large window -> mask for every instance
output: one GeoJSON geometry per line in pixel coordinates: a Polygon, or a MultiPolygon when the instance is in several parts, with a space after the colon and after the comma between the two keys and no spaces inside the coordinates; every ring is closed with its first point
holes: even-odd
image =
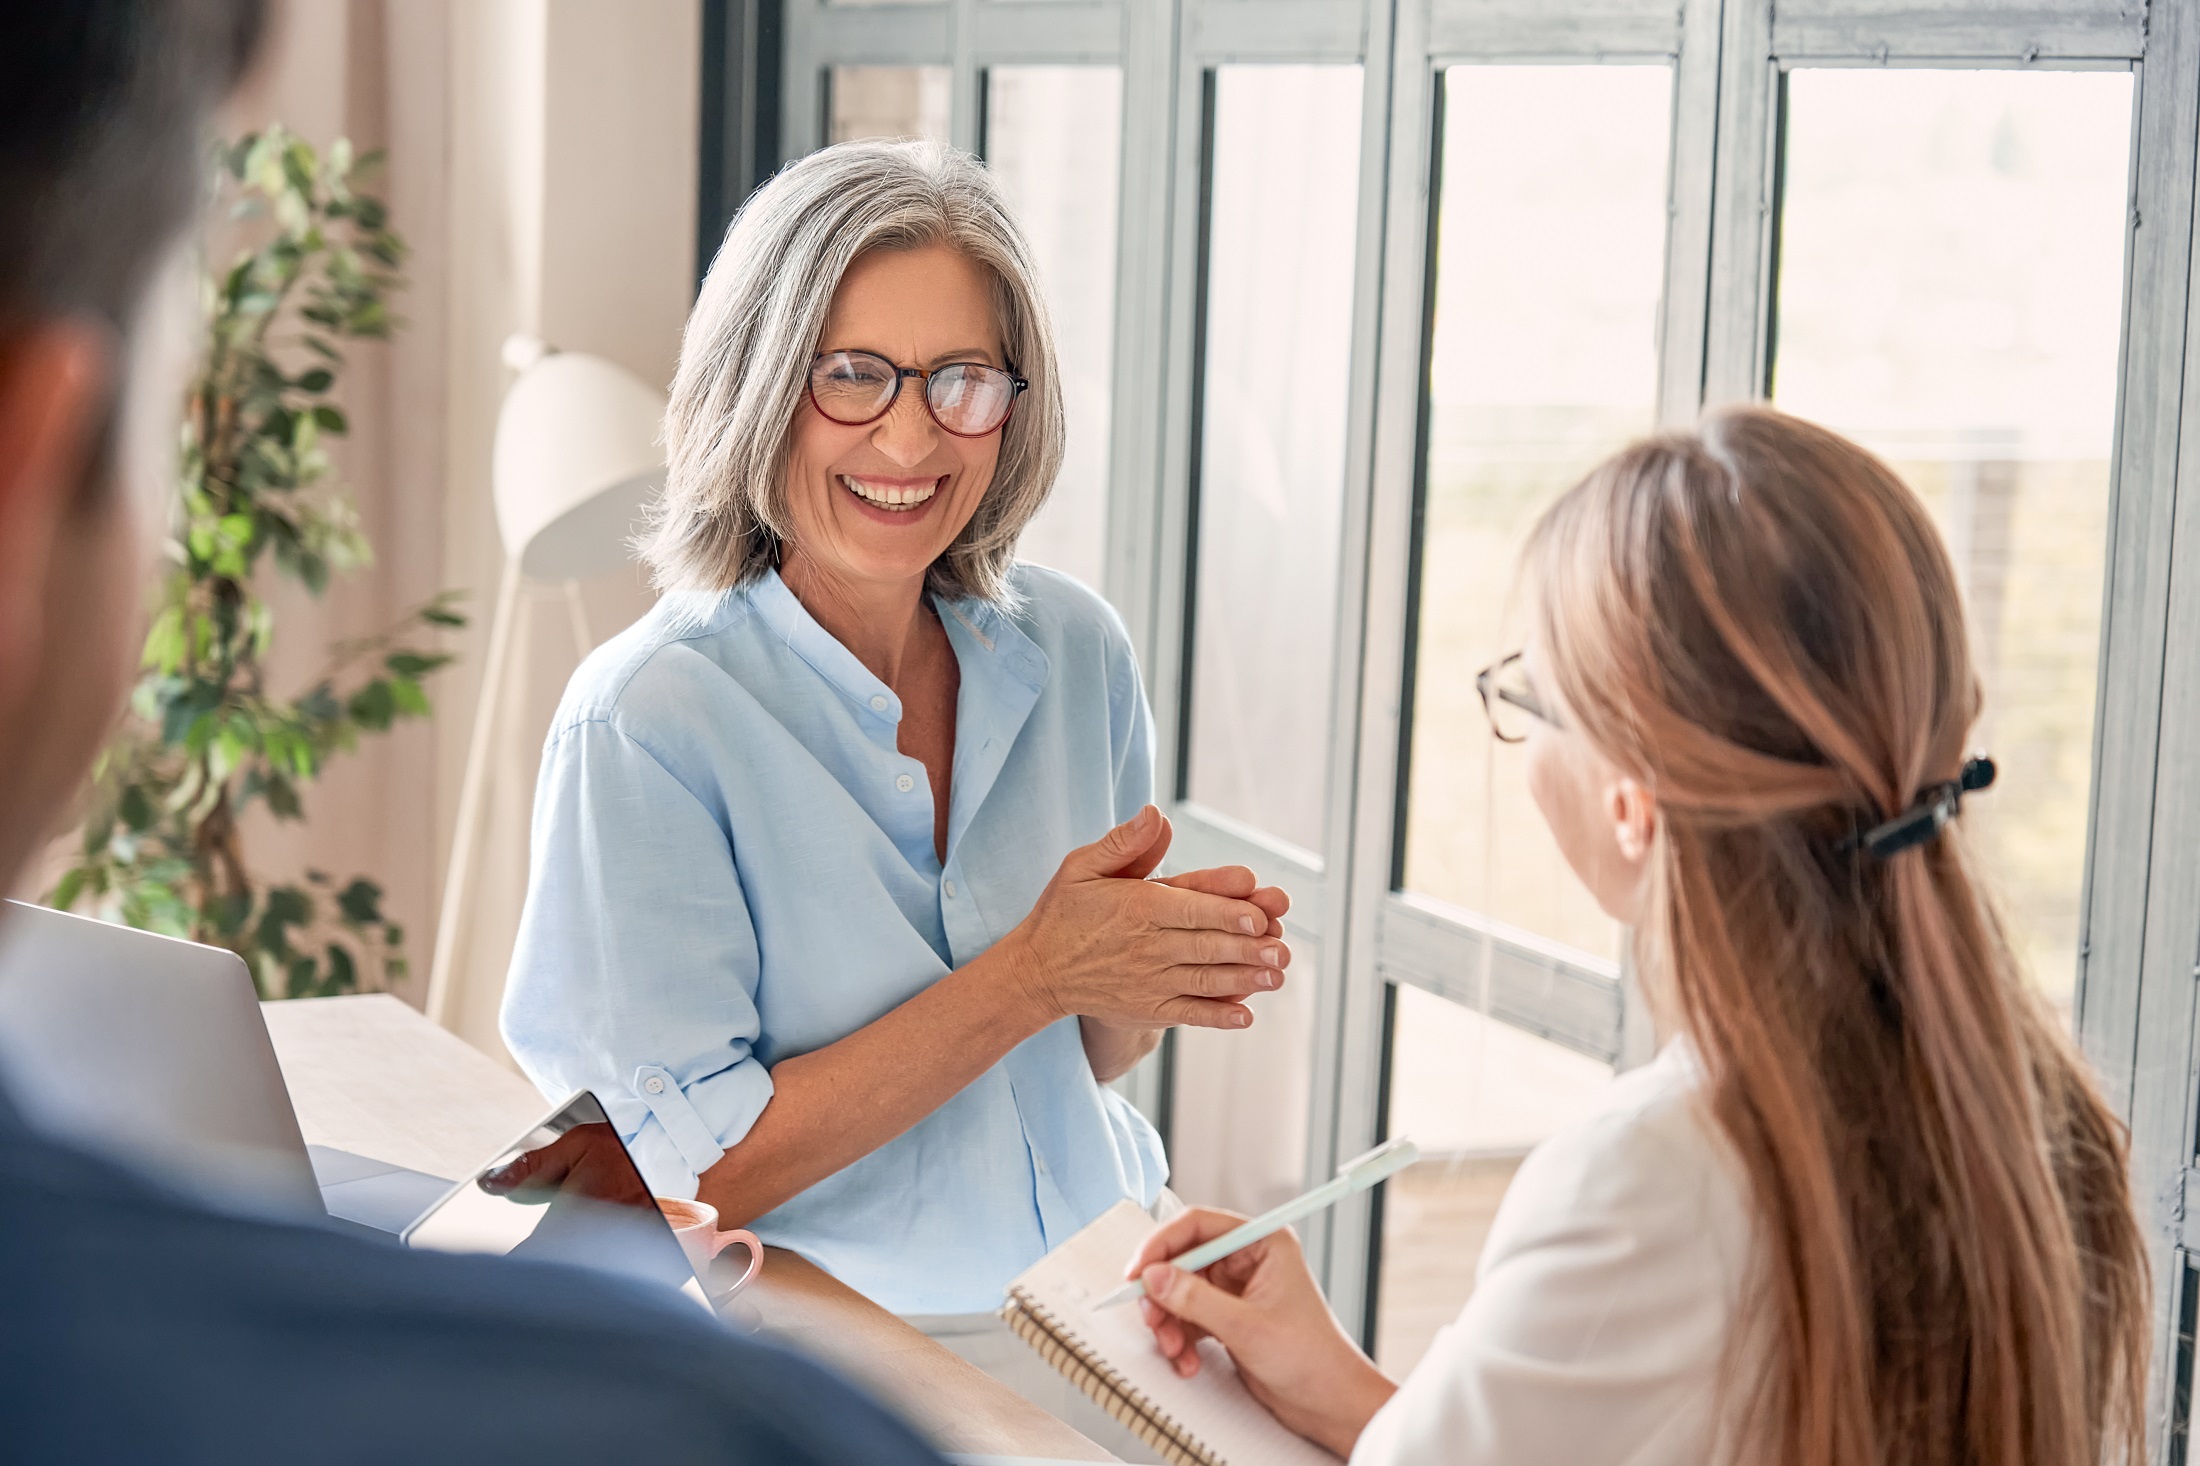
{"type": "MultiPolygon", "coordinates": [[[[1622,934],[1568,871],[1520,779],[1519,753],[1493,738],[1474,686],[1475,672],[1521,644],[1515,561],[1533,518],[1600,458],[1654,426],[1657,402],[1657,326],[1665,263],[1671,68],[1665,64],[1536,66],[1473,64],[1445,68],[1437,97],[1436,192],[1422,456],[1421,527],[1405,809],[1403,888],[1443,904],[1440,916],[1541,947],[1590,982],[1616,989],[1622,934]]],[[[1399,986],[1393,1001],[1387,1131],[1416,1138],[1427,1158],[1388,1187],[1382,1218],[1376,1352],[1386,1369],[1410,1369],[1436,1327],[1455,1316],[1470,1290],[1480,1244],[1512,1172],[1528,1149],[1580,1115],[1612,1077],[1611,1054],[1579,1052],[1493,1018],[1494,940],[1426,987],[1399,986]]]]}
{"type": "Polygon", "coordinates": [[[1514,563],[1533,518],[1598,460],[1655,424],[1658,312],[1664,274],[1671,74],[1669,66],[1458,66],[1443,72],[1423,478],[1422,532],[1403,883],[1407,888],[1484,914],[1616,964],[1620,933],[1569,876],[1504,749],[1491,737],[1474,685],[1475,671],[1520,645],[1514,563]]]}
{"type": "Polygon", "coordinates": [[[1066,459],[1045,507],[1027,530],[1018,551],[1023,558],[1067,572],[1097,589],[1104,577],[1117,259],[1118,176],[1122,139],[1122,73],[1118,66],[1023,65],[995,67],[986,74],[986,155],[1033,247],[1051,311],[1067,419],[1066,459]]]}
{"type": "MultiPolygon", "coordinates": [[[[1179,866],[1242,861],[1292,889],[1293,980],[1246,1034],[1181,1035],[1126,1086],[1169,1133],[1177,1186],[1196,1200],[1263,1205],[1387,1134],[1413,1133],[1428,1161],[1304,1229],[1333,1301],[1390,1366],[1407,1367],[1470,1292],[1480,1239],[1524,1150],[1576,1116],[1657,1041],[1627,983],[1627,937],[1567,874],[1475,700],[1473,673],[1521,641],[1514,557],[1533,515],[1615,445],[1724,401],[1769,400],[1853,434],[1886,457],[1936,514],[1965,591],[1986,701],[1979,733],[2003,779],[1964,813],[2034,982],[2069,1018],[2133,1132],[2140,1196],[2180,1199],[2200,1170],[2200,983],[2200,505],[2188,384],[2200,7],[2107,0],[1589,0],[1562,6],[1455,0],[776,1],[778,73],[753,88],[785,157],[845,136],[938,136],[989,158],[1030,234],[1061,344],[1072,459],[1025,551],[1101,588],[1130,625],[1149,685],[1179,866]]],[[[2155,1264],[2160,1451],[2180,1460],[2200,1298],[2200,1206],[2163,1201],[2155,1264]]]]}
{"type": "Polygon", "coordinates": [[[1966,812],[2034,982],[2067,1013],[2077,966],[2114,435],[2131,128],[2131,73],[1819,69],[1788,75],[1772,360],[1772,396],[1779,406],[1843,430],[1883,454],[1934,509],[1962,584],[1986,703],[1976,740],[1995,756],[2007,784],[1966,812]]]}
{"type": "Polygon", "coordinates": [[[1327,725],[1308,712],[1325,704],[1334,667],[1339,531],[1344,500],[1361,74],[1358,66],[1226,66],[1213,73],[1205,242],[1195,552],[1192,570],[1192,654],[1186,794],[1193,800],[1312,852],[1321,849],[1327,725]]]}

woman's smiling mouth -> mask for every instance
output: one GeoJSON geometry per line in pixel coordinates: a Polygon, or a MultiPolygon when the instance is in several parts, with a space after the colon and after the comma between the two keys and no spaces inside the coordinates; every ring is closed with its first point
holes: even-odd
{"type": "Polygon", "coordinates": [[[843,486],[867,505],[891,512],[906,512],[919,507],[935,496],[944,479],[900,480],[872,479],[844,474],[838,476],[843,486]]]}

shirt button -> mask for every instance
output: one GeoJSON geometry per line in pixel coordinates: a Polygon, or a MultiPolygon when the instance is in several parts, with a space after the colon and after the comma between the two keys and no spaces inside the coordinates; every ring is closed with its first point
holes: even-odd
{"type": "Polygon", "coordinates": [[[883,695],[873,695],[869,700],[869,705],[873,711],[882,713],[886,711],[889,705],[888,699],[883,695]]]}
{"type": "Polygon", "coordinates": [[[1047,1162],[1043,1155],[1035,1156],[1035,1163],[1036,1169],[1040,1174],[1044,1175],[1048,1173],[1049,1169],[1047,1162]]]}
{"type": "Polygon", "coordinates": [[[645,1080],[643,1087],[646,1092],[652,1095],[657,1095],[663,1093],[666,1087],[665,1080],[660,1076],[653,1075],[645,1080]]]}
{"type": "Polygon", "coordinates": [[[914,787],[915,781],[911,775],[904,773],[895,778],[895,788],[901,792],[910,792],[914,787]]]}
{"type": "Polygon", "coordinates": [[[945,894],[951,899],[957,897],[957,886],[952,878],[945,880],[944,886],[945,894]]]}

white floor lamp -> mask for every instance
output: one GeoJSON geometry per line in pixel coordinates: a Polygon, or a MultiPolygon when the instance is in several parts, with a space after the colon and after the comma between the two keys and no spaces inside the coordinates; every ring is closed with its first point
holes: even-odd
{"type": "Polygon", "coordinates": [[[660,435],[665,395],[613,362],[581,352],[560,353],[531,337],[514,336],[505,345],[504,362],[519,372],[500,408],[493,450],[492,487],[505,564],[492,622],[487,660],[469,745],[426,1000],[426,1015],[438,1024],[448,1024],[454,963],[470,917],[501,694],[522,593],[530,585],[562,585],[578,656],[585,657],[594,647],[579,582],[612,571],[631,560],[629,539],[664,478],[660,435]]]}

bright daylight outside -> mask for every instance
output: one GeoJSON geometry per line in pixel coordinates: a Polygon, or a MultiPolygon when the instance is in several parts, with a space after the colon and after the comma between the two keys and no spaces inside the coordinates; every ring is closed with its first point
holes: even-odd
{"type": "MultiPolygon", "coordinates": [[[[2129,74],[1826,70],[1788,76],[1772,387],[1776,404],[1854,435],[1890,459],[1938,517],[1967,596],[1987,705],[1976,740],[2000,761],[2001,783],[1966,807],[1966,830],[1991,872],[2030,976],[2067,1013],[2076,963],[2115,397],[2131,91],[2129,74]]],[[[1404,888],[1593,963],[1617,964],[1622,937],[1563,866],[1523,788],[1514,754],[1488,737],[1472,673],[1519,644],[1513,562],[1537,512],[1603,454],[1652,425],[1665,216],[1669,77],[1664,67],[1454,68],[1447,72],[1430,369],[1423,563],[1403,878],[1404,888]]],[[[1396,993],[1389,1134],[1413,1134],[1431,1157],[1390,1184],[1385,1204],[1376,1345],[1386,1368],[1409,1368],[1470,1294],[1479,1242],[1522,1154],[1592,1104],[1612,1069],[1439,997],[1404,987],[1396,993]]]]}
{"type": "MultiPolygon", "coordinates": [[[[1616,974],[1621,935],[1567,871],[1520,781],[1517,754],[1492,738],[1473,683],[1476,671],[1519,645],[1515,565],[1522,539],[1540,509],[1605,454],[1652,427],[1655,411],[1658,309],[1663,275],[1671,71],[1661,66],[1452,67],[1445,76],[1429,375],[1423,547],[1403,871],[1404,888],[1616,974]]],[[[1414,988],[1396,990],[1389,1134],[1414,1136],[1428,1158],[1388,1184],[1377,1309],[1377,1358],[1387,1369],[1408,1369],[1469,1294],[1482,1234],[1522,1154],[1592,1104],[1613,1073],[1609,1066],[1414,988]]]]}
{"type": "Polygon", "coordinates": [[[2130,73],[1820,70],[1791,75],[1772,394],[1777,405],[1849,433],[1890,460],[1934,510],[1964,588],[1986,707],[1974,741],[1997,759],[2002,781],[1965,809],[1965,828],[1984,862],[2032,981],[2068,1016],[2077,962],[2116,396],[2132,91],[2130,73]]]}

